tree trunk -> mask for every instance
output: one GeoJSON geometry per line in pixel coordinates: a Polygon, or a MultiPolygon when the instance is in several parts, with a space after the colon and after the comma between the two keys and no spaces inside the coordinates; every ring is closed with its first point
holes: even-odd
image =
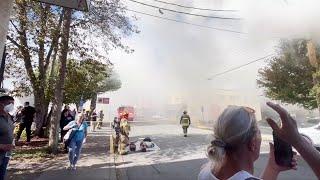
{"type": "Polygon", "coordinates": [[[63,91],[65,79],[66,71],[66,65],[69,46],[68,47],[69,39],[70,27],[71,21],[72,9],[66,8],[64,10],[64,18],[62,36],[61,40],[61,44],[60,65],[59,78],[56,84],[55,93],[54,92],[55,97],[53,101],[53,109],[52,113],[50,130],[49,139],[49,149],[50,149],[52,153],[56,154],[58,151],[58,140],[59,136],[58,131],[60,116],[61,111],[63,103],[63,91]]]}
{"type": "Polygon", "coordinates": [[[95,95],[93,95],[92,99],[91,97],[90,110],[92,111],[96,109],[97,93],[96,95],[95,93],[95,95]]]}
{"type": "Polygon", "coordinates": [[[90,104],[90,108],[89,119],[91,122],[91,117],[94,109],[95,111],[96,109],[96,105],[97,97],[97,93],[94,93],[96,94],[92,96],[90,104]]]}
{"type": "Polygon", "coordinates": [[[1,63],[0,68],[0,85],[1,89],[3,86],[4,74],[5,68],[6,62],[5,64],[6,60],[7,53],[6,51],[6,47],[5,45],[3,52],[1,63]]]}
{"type": "Polygon", "coordinates": [[[79,104],[78,103],[74,104],[76,105],[76,111],[79,112],[79,104]]]}
{"type": "Polygon", "coordinates": [[[46,118],[47,112],[47,108],[49,108],[45,105],[46,103],[45,98],[44,89],[39,89],[41,90],[34,90],[34,103],[36,110],[35,120],[36,128],[35,135],[37,136],[41,136],[42,134],[42,130],[43,124],[46,118]]]}

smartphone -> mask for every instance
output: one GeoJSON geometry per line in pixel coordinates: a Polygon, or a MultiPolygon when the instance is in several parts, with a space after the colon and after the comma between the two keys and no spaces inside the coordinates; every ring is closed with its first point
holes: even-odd
{"type": "Polygon", "coordinates": [[[292,167],[291,162],[292,162],[293,154],[292,146],[278,137],[277,135],[273,130],[274,151],[274,154],[276,163],[281,166],[288,167],[292,167]]]}

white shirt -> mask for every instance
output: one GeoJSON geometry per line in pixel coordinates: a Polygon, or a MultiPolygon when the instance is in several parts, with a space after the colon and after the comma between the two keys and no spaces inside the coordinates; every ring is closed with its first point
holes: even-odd
{"type": "MultiPolygon", "coordinates": [[[[201,170],[198,176],[198,180],[219,180],[219,179],[215,177],[212,173],[211,168],[211,163],[207,163],[201,170]]],[[[228,180],[244,180],[252,178],[253,179],[260,179],[256,177],[247,172],[247,171],[242,170],[231,176],[233,177],[228,178],[228,180]]]]}

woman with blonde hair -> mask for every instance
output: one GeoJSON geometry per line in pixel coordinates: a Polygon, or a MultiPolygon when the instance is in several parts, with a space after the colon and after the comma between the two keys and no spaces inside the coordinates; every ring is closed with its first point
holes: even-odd
{"type": "Polygon", "coordinates": [[[68,130],[69,136],[68,151],[69,161],[70,163],[68,169],[76,170],[76,164],[79,159],[81,150],[83,143],[85,143],[87,135],[87,129],[88,125],[87,124],[84,120],[86,115],[82,114],[77,118],[76,117],[77,120],[72,121],[66,125],[63,129],[64,130],[68,130]]]}
{"type": "MultiPolygon", "coordinates": [[[[213,131],[214,133],[214,137],[207,149],[207,155],[211,161],[203,167],[198,177],[199,180],[213,180],[224,179],[235,180],[256,179],[260,179],[253,175],[254,167],[254,162],[259,158],[261,141],[261,135],[256,119],[254,110],[250,108],[241,106],[228,106],[219,117],[215,123],[213,131]]],[[[274,156],[274,148],[272,143],[270,143],[270,150],[269,159],[266,167],[261,176],[262,179],[276,179],[280,172],[292,169],[296,169],[297,164],[296,161],[296,157],[294,156],[291,163],[292,167],[282,167],[276,164],[274,156]]]]}

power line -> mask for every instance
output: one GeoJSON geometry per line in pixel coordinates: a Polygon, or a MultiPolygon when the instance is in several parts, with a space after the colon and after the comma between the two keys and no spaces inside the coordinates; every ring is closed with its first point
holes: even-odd
{"type": "Polygon", "coordinates": [[[220,28],[218,28],[202,25],[192,23],[169,18],[159,16],[150,14],[148,13],[138,11],[129,9],[127,8],[123,8],[126,9],[128,11],[129,11],[140,14],[156,18],[170,21],[179,23],[186,24],[199,27],[204,28],[211,29],[219,31],[223,31],[228,32],[240,34],[247,34],[247,33],[239,31],[232,30],[220,28]]]}
{"type": "Polygon", "coordinates": [[[235,12],[239,10],[235,10],[221,9],[211,9],[203,8],[188,6],[183,5],[169,2],[167,2],[159,0],[154,0],[154,1],[165,4],[172,5],[184,8],[193,9],[206,11],[221,12],[226,12],[224,11],[231,12],[235,12]]]}
{"type": "Polygon", "coordinates": [[[169,9],[157,6],[151,5],[152,4],[147,4],[142,2],[133,0],[129,0],[129,1],[143,5],[147,6],[161,10],[165,10],[168,11],[182,14],[195,16],[208,18],[217,19],[234,20],[241,20],[241,18],[226,17],[214,16],[210,16],[198,14],[191,13],[180,11],[169,9]]]}
{"type": "Polygon", "coordinates": [[[249,65],[258,61],[264,60],[265,59],[269,57],[274,55],[274,53],[273,53],[271,54],[270,54],[266,56],[256,59],[245,64],[238,66],[222,72],[220,73],[218,73],[208,78],[207,80],[212,80],[212,79],[224,74],[228,73],[235,70],[239,69],[245,66],[249,65]]]}

